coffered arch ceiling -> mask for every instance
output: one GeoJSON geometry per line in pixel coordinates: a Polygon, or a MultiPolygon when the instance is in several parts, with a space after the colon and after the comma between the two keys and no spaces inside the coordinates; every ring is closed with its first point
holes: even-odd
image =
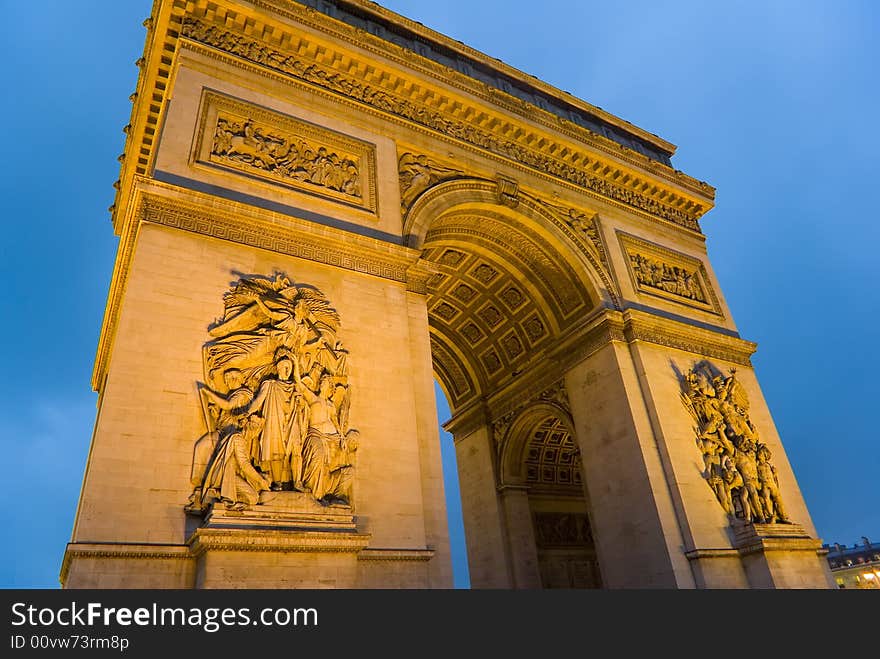
{"type": "Polygon", "coordinates": [[[422,258],[436,272],[427,280],[427,302],[434,368],[453,410],[475,397],[496,391],[518,375],[544,360],[558,338],[597,305],[588,278],[551,241],[529,224],[528,218],[517,217],[510,210],[483,206],[454,208],[435,219],[425,233],[422,245],[422,258]]]}
{"type": "Polygon", "coordinates": [[[582,497],[583,494],[580,453],[573,440],[570,430],[562,420],[553,416],[548,416],[530,433],[524,461],[526,484],[534,488],[567,489],[582,497]]]}

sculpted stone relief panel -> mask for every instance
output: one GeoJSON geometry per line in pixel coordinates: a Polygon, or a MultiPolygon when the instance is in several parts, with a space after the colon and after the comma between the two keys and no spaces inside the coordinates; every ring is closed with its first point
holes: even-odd
{"type": "Polygon", "coordinates": [[[701,362],[684,375],[682,400],[696,422],[696,443],[703,455],[704,467],[703,475],[715,494],[719,503],[733,522],[737,520],[748,523],[791,523],[785,510],[780,492],[776,467],[772,463],[772,453],[765,443],[761,442],[757,431],[749,417],[749,401],[745,389],[736,377],[736,370],[732,369],[726,377],[707,362],[701,362]]]}
{"type": "Polygon", "coordinates": [[[596,249],[602,265],[606,271],[610,272],[607,256],[601,237],[598,222],[598,213],[588,214],[580,210],[543,201],[545,205],[553,209],[560,218],[580,237],[588,241],[596,249]]]}
{"type": "Polygon", "coordinates": [[[337,337],[340,318],[321,291],[304,284],[294,285],[283,272],[272,276],[243,276],[223,295],[224,313],[208,330],[210,338],[203,346],[204,382],[197,383],[206,431],[195,443],[191,475],[193,490],[185,510],[198,515],[219,504],[235,511],[260,504],[263,491],[295,491],[307,493],[322,505],[350,504],[359,432],[349,426],[350,388],[348,381],[348,352],[337,337]]]}
{"type": "Polygon", "coordinates": [[[247,175],[254,178],[376,212],[375,151],[373,145],[307,122],[233,99],[207,90],[203,95],[202,113],[193,156],[193,162],[247,175]]]}
{"type": "Polygon", "coordinates": [[[715,314],[721,315],[720,305],[708,280],[708,276],[702,261],[623,233],[618,233],[635,291],[662,298],[715,314]]]}
{"type": "Polygon", "coordinates": [[[592,533],[588,517],[585,513],[571,513],[538,512],[533,515],[537,547],[575,546],[592,545],[593,541],[592,533]]]}
{"type": "Polygon", "coordinates": [[[444,165],[425,155],[406,152],[399,157],[398,166],[401,200],[401,210],[404,215],[418,196],[427,189],[440,182],[458,177],[465,176],[464,171],[444,165]]]}

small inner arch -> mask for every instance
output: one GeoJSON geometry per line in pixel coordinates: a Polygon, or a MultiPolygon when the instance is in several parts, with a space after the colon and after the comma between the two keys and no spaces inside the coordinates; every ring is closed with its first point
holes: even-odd
{"type": "Polygon", "coordinates": [[[541,581],[543,588],[601,588],[601,578],[588,511],[589,504],[583,487],[581,457],[568,426],[555,416],[549,416],[531,429],[523,460],[541,581]]]}
{"type": "Polygon", "coordinates": [[[536,428],[528,443],[525,458],[525,469],[526,483],[532,485],[557,488],[572,488],[573,493],[579,497],[582,493],[582,483],[581,464],[578,451],[566,426],[558,418],[549,417],[536,428]]]}

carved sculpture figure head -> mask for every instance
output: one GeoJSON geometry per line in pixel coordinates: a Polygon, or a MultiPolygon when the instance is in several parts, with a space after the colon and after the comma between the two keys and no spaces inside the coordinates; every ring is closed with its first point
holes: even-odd
{"type": "Polygon", "coordinates": [[[290,358],[286,356],[281,356],[276,363],[276,369],[280,380],[285,381],[289,381],[293,371],[293,364],[290,358]]]}
{"type": "Polygon", "coordinates": [[[333,393],[335,388],[334,383],[332,377],[328,374],[326,374],[321,377],[319,384],[320,388],[319,392],[321,396],[325,398],[329,398],[333,393]]]}
{"type": "Polygon", "coordinates": [[[242,420],[242,429],[247,437],[254,437],[259,434],[263,427],[264,421],[261,415],[255,412],[248,415],[242,420]]]}
{"type": "Polygon", "coordinates": [[[759,462],[768,462],[772,459],[772,454],[770,450],[766,444],[761,443],[757,445],[756,456],[759,462]]]}
{"type": "Polygon", "coordinates": [[[239,369],[231,368],[224,371],[223,376],[224,381],[229,391],[232,391],[241,387],[244,381],[242,373],[239,369]]]}
{"type": "Polygon", "coordinates": [[[739,436],[734,439],[735,446],[740,452],[745,453],[750,453],[755,451],[755,442],[751,438],[744,436],[739,436]]]}
{"type": "Polygon", "coordinates": [[[301,323],[307,318],[309,311],[308,307],[303,300],[299,300],[294,307],[294,317],[296,321],[301,323]]]}

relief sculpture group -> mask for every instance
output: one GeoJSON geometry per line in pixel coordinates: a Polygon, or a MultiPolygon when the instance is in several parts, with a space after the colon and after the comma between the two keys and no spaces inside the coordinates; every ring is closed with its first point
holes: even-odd
{"type": "Polygon", "coordinates": [[[771,461],[773,457],[768,446],[760,440],[757,432],[749,417],[749,403],[744,387],[736,378],[734,369],[728,377],[715,373],[704,364],[702,368],[694,368],[685,375],[683,400],[698,424],[696,442],[703,455],[704,467],[703,475],[711,487],[724,510],[731,518],[750,523],[791,523],[780,496],[777,472],[771,461]]]}
{"type": "Polygon", "coordinates": [[[217,502],[235,511],[259,504],[262,492],[283,490],[308,493],[321,504],[352,504],[352,484],[360,432],[349,427],[350,389],[348,379],[348,353],[337,336],[340,318],[321,292],[306,285],[293,285],[284,273],[273,277],[249,276],[240,278],[224,295],[224,314],[209,330],[210,339],[203,347],[205,381],[197,384],[207,431],[195,442],[191,475],[193,490],[185,509],[199,515],[217,502]]]}

